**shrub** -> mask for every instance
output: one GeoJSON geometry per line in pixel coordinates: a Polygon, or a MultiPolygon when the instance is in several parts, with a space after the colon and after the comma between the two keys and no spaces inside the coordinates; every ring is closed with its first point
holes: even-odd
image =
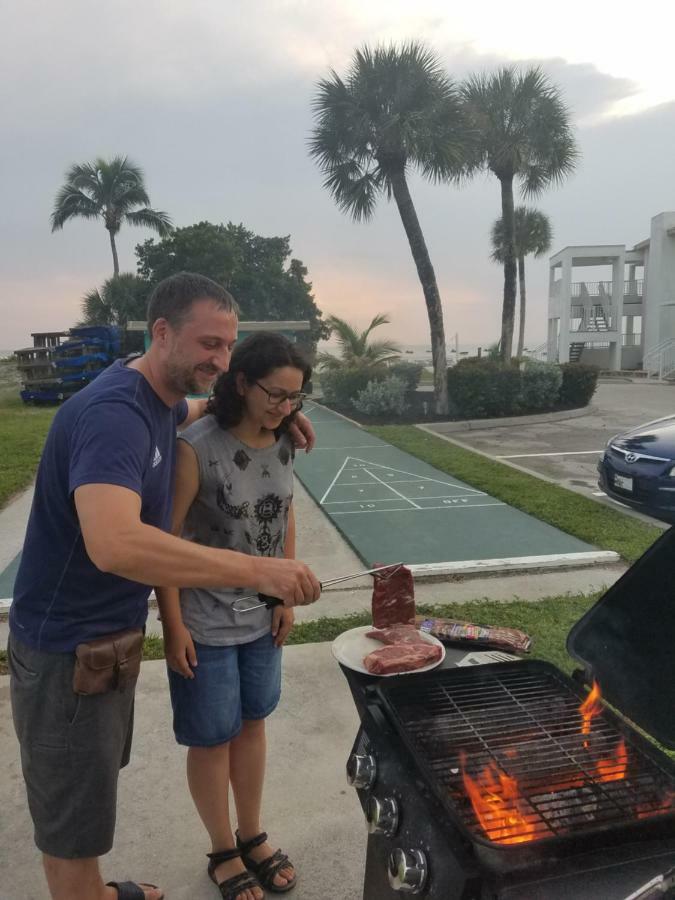
{"type": "Polygon", "coordinates": [[[562,382],[558,401],[565,406],[580,407],[587,406],[596,390],[599,370],[596,366],[574,363],[564,363],[560,367],[562,374],[562,382]]]}
{"type": "Polygon", "coordinates": [[[521,388],[519,404],[524,412],[552,409],[558,402],[562,381],[562,373],[558,364],[526,359],[521,366],[521,388]]]}
{"type": "Polygon", "coordinates": [[[345,408],[351,407],[358,392],[366,388],[369,382],[376,379],[377,375],[372,369],[361,367],[355,368],[322,369],[320,376],[321,390],[326,401],[345,408]]]}
{"type": "Polygon", "coordinates": [[[424,366],[418,363],[413,363],[402,360],[403,361],[391,363],[387,368],[387,376],[397,376],[405,382],[407,394],[411,394],[417,389],[424,366]]]}
{"type": "Polygon", "coordinates": [[[401,416],[407,408],[406,396],[407,392],[407,385],[403,378],[397,375],[390,375],[382,380],[370,381],[364,389],[360,391],[353,405],[359,412],[372,416],[381,416],[393,413],[401,416]]]}
{"type": "Polygon", "coordinates": [[[457,409],[460,416],[469,418],[496,417],[517,414],[520,410],[521,374],[517,365],[502,363],[494,360],[476,357],[464,359],[448,370],[447,376],[450,400],[457,409]]]}

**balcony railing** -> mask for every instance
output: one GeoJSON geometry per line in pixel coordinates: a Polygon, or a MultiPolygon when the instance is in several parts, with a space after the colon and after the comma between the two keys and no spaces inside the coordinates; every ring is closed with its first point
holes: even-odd
{"type": "MultiPolygon", "coordinates": [[[[595,282],[575,282],[571,284],[571,295],[573,298],[596,297],[611,297],[613,284],[611,281],[597,281],[595,282]]],[[[624,296],[639,297],[643,297],[643,279],[633,279],[624,281],[624,296]]],[[[561,282],[555,282],[556,285],[561,282]]]]}

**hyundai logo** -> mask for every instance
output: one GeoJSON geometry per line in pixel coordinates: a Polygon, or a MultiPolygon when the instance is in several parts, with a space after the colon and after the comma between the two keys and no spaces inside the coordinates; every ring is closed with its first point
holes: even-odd
{"type": "Polygon", "coordinates": [[[627,453],[625,456],[625,461],[630,464],[635,463],[638,459],[638,455],[635,453],[630,452],[632,453],[627,453]]]}

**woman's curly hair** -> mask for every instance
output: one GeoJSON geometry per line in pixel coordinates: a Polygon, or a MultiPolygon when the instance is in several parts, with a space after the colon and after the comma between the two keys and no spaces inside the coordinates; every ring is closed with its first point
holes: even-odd
{"type": "MultiPolygon", "coordinates": [[[[235,346],[228,371],[221,374],[216,381],[206,407],[206,414],[213,414],[221,428],[228,429],[240,423],[244,412],[244,400],[236,388],[237,374],[242,373],[247,383],[252,384],[279,368],[290,366],[301,371],[303,388],[309,381],[312,373],[310,364],[302,351],[286,337],[277,333],[262,331],[251,334],[235,346]]],[[[277,432],[285,430],[292,419],[301,407],[300,406],[284,419],[277,432]]]]}

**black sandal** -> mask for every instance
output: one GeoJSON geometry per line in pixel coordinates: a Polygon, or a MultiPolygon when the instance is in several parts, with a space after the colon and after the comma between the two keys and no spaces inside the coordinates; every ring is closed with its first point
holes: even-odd
{"type": "Polygon", "coordinates": [[[157,886],[147,883],[138,883],[129,881],[120,883],[110,881],[105,886],[112,886],[118,891],[118,900],[145,900],[145,894],[142,888],[153,889],[157,889],[157,886]]]}
{"type": "Polygon", "coordinates": [[[219,883],[215,876],[215,870],[220,864],[242,856],[242,852],[238,847],[227,850],[219,851],[207,854],[209,861],[207,870],[210,878],[220,890],[222,900],[234,900],[245,890],[263,889],[256,876],[247,871],[234,876],[219,883]]]}
{"type": "Polygon", "coordinates": [[[242,859],[248,870],[254,873],[261,885],[267,890],[274,893],[284,893],[289,891],[296,885],[297,879],[296,875],[283,886],[275,884],[274,878],[284,868],[292,865],[287,855],[278,849],[269,857],[259,863],[247,855],[252,849],[264,843],[269,839],[267,833],[263,832],[247,841],[242,841],[237,830],[236,835],[237,846],[241,853],[242,859]]]}

